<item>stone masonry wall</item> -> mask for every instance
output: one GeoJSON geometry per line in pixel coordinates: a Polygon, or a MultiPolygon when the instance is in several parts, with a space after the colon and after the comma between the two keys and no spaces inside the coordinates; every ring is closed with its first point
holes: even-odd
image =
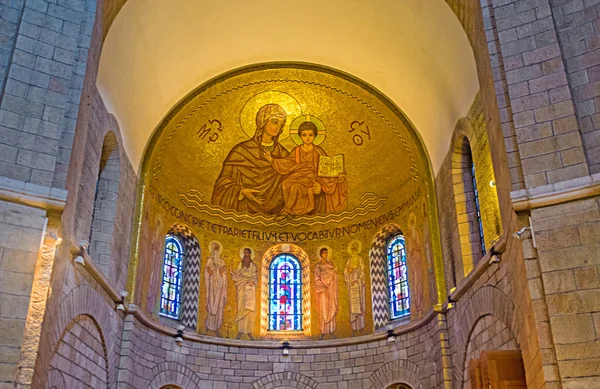
{"type": "Polygon", "coordinates": [[[2,120],[0,127],[0,143],[4,152],[1,174],[6,177],[49,187],[64,188],[78,110],[82,84],[86,66],[87,54],[95,10],[95,0],[50,1],[26,0],[18,27],[12,61],[9,65],[4,91],[0,105],[0,116],[2,120]]]}
{"type": "Polygon", "coordinates": [[[54,379],[47,386],[52,387],[62,382],[65,388],[97,389],[107,387],[108,382],[107,361],[105,354],[105,344],[94,320],[90,316],[82,315],[73,320],[67,327],[60,340],[51,363],[52,369],[60,373],[60,380],[54,379]]]}
{"type": "Polygon", "coordinates": [[[576,115],[580,125],[583,143],[589,167],[591,174],[600,172],[600,2],[595,0],[575,1],[553,0],[551,3],[554,20],[567,74],[575,108],[576,115]]]}
{"type": "MultiPolygon", "coordinates": [[[[19,0],[21,1],[0,2],[0,96],[3,95],[9,65],[13,58],[17,32],[23,9],[24,0],[19,0]]],[[[11,150],[7,146],[3,146],[2,149],[11,150]]],[[[21,55],[21,53],[17,51],[17,57],[21,55]]]]}
{"type": "Polygon", "coordinates": [[[542,281],[541,285],[545,295],[549,325],[548,337],[555,345],[557,364],[555,374],[559,375],[564,389],[591,388],[600,385],[600,298],[600,196],[583,200],[535,209],[531,213],[542,281]]]}
{"type": "Polygon", "coordinates": [[[441,387],[441,364],[434,350],[439,349],[437,319],[416,331],[396,337],[394,342],[384,340],[354,345],[326,346],[295,350],[293,341],[288,355],[283,355],[282,349],[266,349],[212,345],[187,341],[181,346],[177,346],[173,338],[152,331],[142,326],[132,317],[126,317],[125,328],[119,379],[119,388],[157,388],[169,384],[176,384],[189,389],[198,388],[248,389],[253,388],[288,387],[329,389],[364,388],[385,388],[392,383],[401,382],[409,383],[415,389],[441,387]],[[279,381],[281,386],[274,384],[279,381]]]}
{"type": "Polygon", "coordinates": [[[26,206],[0,201],[0,329],[0,388],[5,389],[12,388],[17,374],[17,368],[21,353],[21,349],[36,265],[41,243],[42,235],[45,231],[46,221],[46,211],[26,206]]]}

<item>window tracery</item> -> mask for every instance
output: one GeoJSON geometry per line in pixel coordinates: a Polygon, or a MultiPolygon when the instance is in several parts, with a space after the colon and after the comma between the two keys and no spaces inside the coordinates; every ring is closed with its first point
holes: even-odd
{"type": "Polygon", "coordinates": [[[482,254],[485,255],[486,251],[485,244],[481,214],[479,198],[479,192],[477,186],[476,178],[475,165],[472,159],[472,155],[470,155],[471,159],[471,180],[473,187],[474,199],[476,214],[477,223],[481,248],[482,254]]]}
{"type": "Polygon", "coordinates": [[[388,276],[389,305],[390,311],[390,319],[395,319],[410,314],[410,296],[408,282],[408,275],[406,261],[406,251],[404,235],[396,234],[389,240],[387,248],[388,276]]]}
{"type": "Polygon", "coordinates": [[[163,266],[163,274],[161,288],[160,311],[160,315],[175,319],[179,319],[180,314],[184,256],[183,246],[179,238],[174,235],[169,234],[166,238],[163,266]]]}
{"type": "Polygon", "coordinates": [[[302,313],[302,268],[297,258],[289,253],[285,253],[277,256],[272,260],[269,269],[269,331],[281,331],[286,330],[301,331],[303,322],[302,313]]]}

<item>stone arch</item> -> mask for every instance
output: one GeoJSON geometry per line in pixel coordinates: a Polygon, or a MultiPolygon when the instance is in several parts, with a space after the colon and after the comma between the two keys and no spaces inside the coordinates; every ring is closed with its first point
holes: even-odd
{"type": "Polygon", "coordinates": [[[374,325],[376,329],[388,324],[390,320],[389,307],[388,309],[389,302],[387,272],[387,241],[393,235],[403,233],[401,228],[396,224],[388,224],[380,229],[373,238],[369,252],[372,299],[372,308],[374,325]]]}
{"type": "Polygon", "coordinates": [[[453,136],[452,147],[452,169],[451,173],[454,191],[454,197],[461,252],[461,264],[455,264],[455,268],[464,270],[461,277],[468,275],[483,255],[480,237],[480,229],[477,218],[477,211],[475,203],[474,190],[471,173],[471,165],[474,161],[473,153],[474,129],[467,118],[462,118],[457,125],[457,129],[453,136]]]}
{"type": "Polygon", "coordinates": [[[95,190],[89,238],[90,245],[88,251],[98,267],[109,279],[113,279],[114,266],[111,262],[114,240],[115,220],[121,172],[121,160],[120,149],[117,136],[113,131],[108,131],[104,138],[98,168],[98,173],[95,190]]]}
{"type": "Polygon", "coordinates": [[[51,368],[48,374],[47,383],[47,387],[50,389],[68,389],[65,382],[64,378],[61,372],[55,368],[51,368]]]}
{"type": "Polygon", "coordinates": [[[469,338],[466,345],[464,363],[462,367],[462,375],[461,388],[465,388],[465,383],[469,382],[471,388],[474,386],[470,382],[468,367],[468,363],[471,359],[480,357],[480,352],[484,350],[513,350],[520,349],[514,336],[508,327],[495,315],[486,315],[479,318],[474,325],[470,332],[469,338]]]}
{"type": "Polygon", "coordinates": [[[277,373],[273,373],[256,380],[252,385],[254,389],[285,389],[291,388],[304,389],[313,389],[318,386],[318,382],[307,376],[294,372],[279,372],[277,373]]]}
{"type": "Polygon", "coordinates": [[[265,336],[268,330],[269,296],[268,292],[269,278],[269,267],[272,260],[275,256],[284,253],[289,253],[295,256],[299,260],[302,267],[302,288],[303,304],[302,308],[303,318],[303,332],[305,336],[311,336],[310,281],[310,260],[308,254],[299,246],[292,244],[276,244],[268,249],[264,254],[261,260],[261,316],[260,335],[265,336]]]}
{"type": "Polygon", "coordinates": [[[415,389],[425,389],[419,378],[419,370],[416,364],[404,359],[402,360],[395,360],[384,365],[374,372],[369,378],[370,384],[370,388],[386,389],[393,384],[399,383],[406,384],[415,389]]]}
{"type": "Polygon", "coordinates": [[[453,356],[453,366],[460,367],[453,369],[454,381],[458,383],[462,382],[462,378],[466,359],[466,355],[469,341],[477,323],[481,318],[488,315],[492,315],[498,318],[510,331],[512,336],[516,339],[515,323],[513,321],[513,317],[514,305],[507,295],[497,288],[492,286],[484,286],[476,291],[470,298],[466,299],[467,303],[463,305],[459,302],[456,303],[456,311],[453,317],[457,320],[448,327],[454,330],[452,336],[455,337],[451,347],[453,356]]]}
{"type": "MultiPolygon", "coordinates": [[[[62,377],[62,383],[67,387],[77,387],[98,388],[109,388],[109,365],[105,337],[96,319],[92,315],[83,314],[77,316],[65,327],[53,353],[50,364],[51,372],[56,371],[60,372],[62,377]],[[66,373],[66,379],[61,373],[66,373]]],[[[49,373],[48,379],[56,379],[55,374],[51,377],[49,373]]]]}
{"type": "MultiPolygon", "coordinates": [[[[183,224],[175,224],[169,229],[168,233],[178,236],[182,241],[184,248],[184,273],[181,310],[180,317],[181,324],[196,331],[198,315],[198,305],[200,281],[200,272],[201,250],[198,240],[191,229],[183,224]]],[[[151,287],[160,288],[160,285],[151,287]]]]}
{"type": "Polygon", "coordinates": [[[38,370],[37,366],[42,366],[40,374],[36,371],[36,376],[48,379],[48,375],[44,374],[45,370],[50,372],[52,359],[64,332],[71,322],[80,316],[86,316],[92,319],[102,337],[103,344],[106,351],[108,387],[116,387],[117,376],[116,371],[118,355],[115,350],[116,345],[113,339],[112,325],[117,322],[116,313],[104,297],[91,287],[86,285],[82,285],[71,290],[58,304],[58,311],[55,315],[56,321],[54,326],[44,326],[44,347],[47,351],[38,353],[36,364],[36,370],[38,370]]]}
{"type": "Polygon", "coordinates": [[[191,370],[185,366],[176,362],[163,362],[158,364],[152,368],[153,378],[147,387],[150,389],[164,389],[166,387],[171,387],[175,389],[179,387],[187,389],[195,389],[199,388],[200,378],[191,370]]]}

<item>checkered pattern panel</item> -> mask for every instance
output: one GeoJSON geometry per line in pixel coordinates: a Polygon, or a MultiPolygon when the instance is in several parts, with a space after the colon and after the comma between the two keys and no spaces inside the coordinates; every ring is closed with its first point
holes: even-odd
{"type": "Polygon", "coordinates": [[[392,224],[382,227],[382,229],[374,236],[369,253],[372,296],[372,306],[374,326],[376,329],[388,324],[390,320],[389,311],[389,296],[388,285],[387,262],[387,243],[390,237],[396,234],[401,234],[402,232],[399,226],[392,224]]]}

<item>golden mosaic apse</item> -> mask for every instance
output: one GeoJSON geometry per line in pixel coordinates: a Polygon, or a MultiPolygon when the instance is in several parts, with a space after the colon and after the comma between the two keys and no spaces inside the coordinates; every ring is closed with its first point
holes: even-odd
{"type": "MultiPolygon", "coordinates": [[[[391,223],[409,231],[409,220],[418,226],[422,238],[418,239],[425,254],[422,265],[430,279],[441,273],[439,241],[431,173],[427,156],[416,132],[401,111],[371,87],[351,77],[335,71],[309,65],[275,64],[245,68],[220,77],[198,88],[176,106],[157,129],[147,150],[142,170],[139,212],[138,247],[134,263],[156,262],[149,242],[156,236],[165,235],[174,224],[184,224],[196,235],[202,252],[201,271],[203,275],[211,240],[222,242],[223,257],[229,270],[240,262],[240,247],[251,247],[256,254],[254,260],[261,270],[264,254],[275,245],[292,244],[305,252],[312,264],[317,261],[314,254],[323,243],[331,247],[331,258],[341,273],[348,259],[348,243],[357,240],[362,243],[360,255],[369,269],[369,251],[378,232],[391,223]]],[[[230,281],[224,322],[232,324],[236,314],[234,285],[230,281]]],[[[145,295],[153,282],[151,277],[138,274],[130,286],[136,293],[145,295]]],[[[340,311],[338,336],[350,336],[350,327],[340,311]]],[[[348,299],[343,276],[339,276],[339,297],[342,308],[348,299]]],[[[204,307],[199,303],[198,331],[203,332],[204,307]]],[[[304,334],[317,334],[316,313],[312,314],[312,328],[304,334]]],[[[430,291],[430,306],[440,299],[440,292],[430,291]]],[[[367,329],[373,330],[371,313],[367,311],[367,329]]],[[[200,280],[200,302],[207,296],[200,280]]],[[[261,334],[260,321],[257,317],[254,334],[261,334]]],[[[368,275],[366,293],[370,295],[370,279],[368,275]]],[[[257,306],[261,303],[257,292],[257,306]]]]}

